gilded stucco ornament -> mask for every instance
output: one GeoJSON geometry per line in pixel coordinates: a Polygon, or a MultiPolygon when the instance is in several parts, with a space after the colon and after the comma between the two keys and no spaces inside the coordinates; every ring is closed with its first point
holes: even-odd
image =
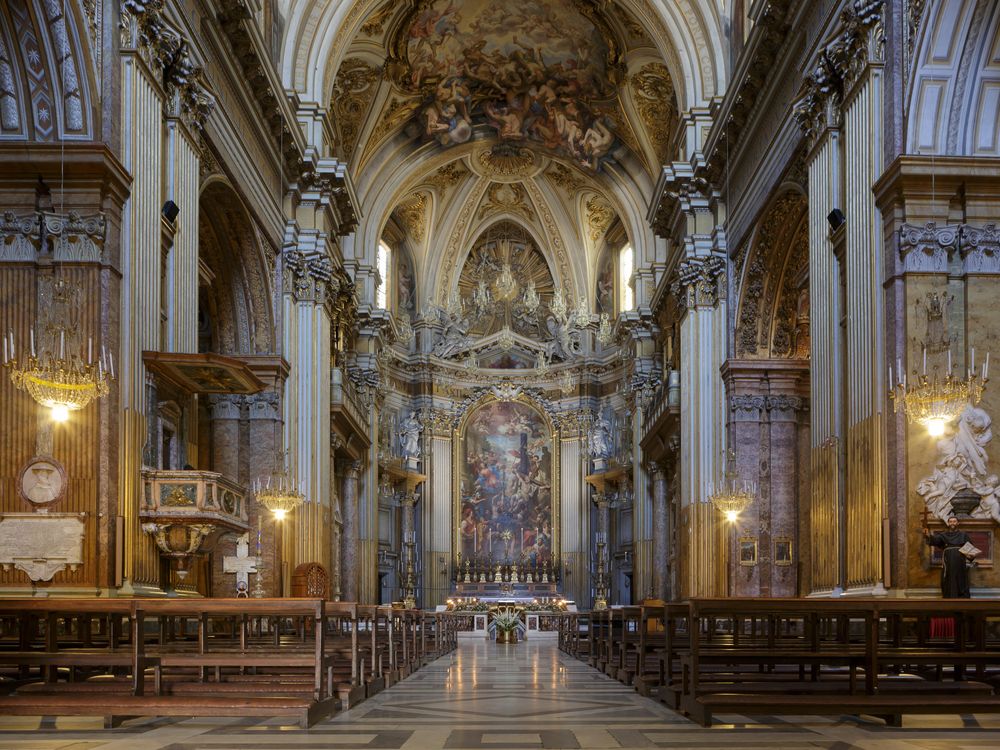
{"type": "Polygon", "coordinates": [[[427,195],[423,193],[417,193],[411,198],[401,203],[397,210],[404,226],[410,235],[417,244],[422,243],[426,234],[427,204],[427,195]]]}
{"type": "Polygon", "coordinates": [[[716,255],[687,258],[679,264],[672,285],[672,293],[681,309],[700,307],[713,307],[721,297],[720,290],[725,277],[726,260],[716,255]]]}
{"type": "Polygon", "coordinates": [[[162,80],[167,93],[169,108],[198,128],[202,127],[215,106],[215,99],[206,88],[204,81],[204,70],[191,58],[188,42],[168,24],[164,17],[165,0],[122,0],[122,14],[119,26],[122,47],[139,49],[151,64],[162,70],[162,80]]]}
{"type": "Polygon", "coordinates": [[[811,143],[829,126],[839,124],[841,115],[839,111],[845,91],[871,61],[880,61],[884,55],[884,34],[882,28],[883,0],[855,0],[841,15],[841,31],[820,53],[814,70],[804,81],[802,95],[793,110],[793,117],[811,143]]]}
{"type": "Polygon", "coordinates": [[[342,64],[337,74],[331,99],[331,107],[335,122],[340,134],[341,152],[345,158],[349,158],[357,144],[365,117],[378,88],[378,83],[381,77],[381,70],[359,58],[348,58],[342,64]]]}

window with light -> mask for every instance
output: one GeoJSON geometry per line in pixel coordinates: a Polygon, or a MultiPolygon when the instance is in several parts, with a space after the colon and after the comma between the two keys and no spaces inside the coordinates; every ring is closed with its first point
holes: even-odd
{"type": "Polygon", "coordinates": [[[621,310],[633,310],[635,305],[634,291],[631,285],[631,281],[634,270],[634,251],[630,245],[626,245],[621,250],[619,255],[620,269],[619,267],[621,310]]]}
{"type": "Polygon", "coordinates": [[[377,261],[377,268],[380,279],[380,281],[376,289],[376,305],[378,308],[387,309],[389,278],[389,271],[390,249],[383,241],[378,246],[377,261]]]}

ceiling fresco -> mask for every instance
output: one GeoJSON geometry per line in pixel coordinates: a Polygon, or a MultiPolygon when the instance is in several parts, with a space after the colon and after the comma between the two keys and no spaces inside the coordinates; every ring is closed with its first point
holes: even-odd
{"type": "Polygon", "coordinates": [[[598,169],[617,143],[613,114],[617,104],[615,88],[608,76],[610,46],[593,21],[583,15],[570,0],[526,0],[516,3],[495,3],[479,0],[457,4],[451,0],[434,0],[412,17],[405,34],[407,71],[402,83],[422,100],[418,118],[423,139],[434,139],[444,147],[469,141],[477,130],[484,130],[509,147],[529,143],[569,158],[591,169],[598,169]]]}

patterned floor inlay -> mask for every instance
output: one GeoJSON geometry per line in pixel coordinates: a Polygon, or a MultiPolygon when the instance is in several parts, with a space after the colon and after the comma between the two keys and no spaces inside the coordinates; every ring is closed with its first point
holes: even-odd
{"type": "Polygon", "coordinates": [[[462,640],[459,649],[349,711],[340,714],[306,731],[274,719],[249,716],[237,719],[137,720],[117,730],[103,730],[100,719],[0,717],[0,750],[310,750],[333,747],[342,750],[554,750],[576,748],[591,750],[759,748],[763,750],[983,750],[1000,747],[1000,716],[907,716],[902,729],[887,728],[879,722],[846,717],[780,717],[722,715],[711,729],[705,729],[560,652],[552,642],[529,642],[503,648],[483,641],[462,640]]]}

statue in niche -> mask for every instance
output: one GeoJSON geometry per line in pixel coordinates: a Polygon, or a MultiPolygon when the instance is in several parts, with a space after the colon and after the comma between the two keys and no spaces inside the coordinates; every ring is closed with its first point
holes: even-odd
{"type": "Polygon", "coordinates": [[[590,449],[591,456],[595,459],[595,463],[604,463],[611,456],[612,450],[612,427],[610,422],[602,412],[591,427],[589,435],[590,449]]]}
{"type": "Polygon", "coordinates": [[[399,438],[402,455],[409,461],[414,461],[420,458],[419,438],[423,428],[419,420],[415,411],[410,411],[409,416],[399,424],[399,438]]]}
{"type": "Polygon", "coordinates": [[[986,446],[992,439],[991,418],[983,409],[969,405],[959,419],[956,433],[937,442],[937,449],[940,457],[934,472],[917,485],[916,491],[923,499],[929,512],[944,522],[955,513],[951,502],[961,490],[970,490],[980,496],[980,504],[969,514],[975,518],[992,518],[1000,524],[1000,481],[996,475],[987,473],[988,458],[986,446]]]}

